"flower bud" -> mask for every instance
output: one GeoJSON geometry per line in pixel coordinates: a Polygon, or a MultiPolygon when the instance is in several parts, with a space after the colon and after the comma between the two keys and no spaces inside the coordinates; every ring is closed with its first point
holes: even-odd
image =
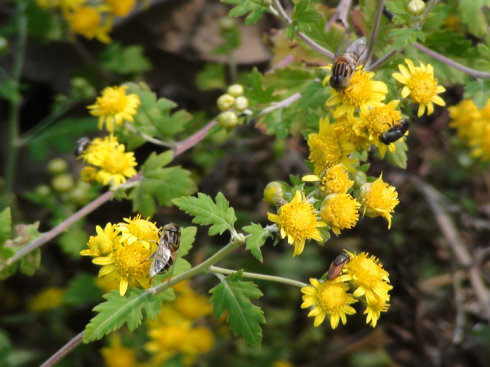
{"type": "Polygon", "coordinates": [[[222,111],[225,111],[232,107],[235,101],[235,99],[232,95],[228,94],[223,94],[218,98],[217,103],[218,108],[222,111]]]}
{"type": "Polygon", "coordinates": [[[35,192],[38,195],[43,197],[47,197],[51,192],[51,190],[49,186],[45,185],[40,185],[36,187],[35,192]]]}
{"type": "Polygon", "coordinates": [[[85,78],[79,77],[74,77],[70,82],[72,88],[74,93],[78,97],[82,98],[83,99],[91,99],[96,95],[96,91],[92,84],[89,83],[85,78]]]}
{"type": "Polygon", "coordinates": [[[227,93],[235,97],[238,97],[243,95],[244,91],[244,89],[242,85],[238,84],[232,84],[234,85],[229,86],[227,90],[227,93]]]}
{"type": "Polygon", "coordinates": [[[268,203],[272,205],[277,205],[280,200],[284,198],[284,194],[285,194],[283,186],[280,182],[276,181],[272,181],[266,185],[263,195],[265,201],[268,203]]]}
{"type": "Polygon", "coordinates": [[[420,16],[425,10],[426,5],[424,1],[420,0],[411,0],[408,5],[408,10],[411,15],[416,16],[420,16]]]}
{"type": "Polygon", "coordinates": [[[87,166],[83,168],[80,174],[80,178],[85,182],[91,182],[95,180],[97,174],[97,170],[95,167],[91,166],[87,166]]]}
{"type": "Polygon", "coordinates": [[[227,129],[230,129],[234,127],[238,124],[238,117],[235,112],[231,111],[225,111],[220,114],[217,119],[221,126],[222,126],[227,129]]]}
{"type": "Polygon", "coordinates": [[[78,205],[83,205],[87,203],[92,197],[90,192],[91,186],[87,183],[82,181],[78,181],[76,185],[72,191],[69,194],[71,201],[78,205]]]}
{"type": "Polygon", "coordinates": [[[218,20],[218,24],[220,31],[224,32],[229,31],[236,27],[236,23],[234,19],[224,16],[226,17],[223,17],[218,20]]]}
{"type": "Polygon", "coordinates": [[[238,112],[242,112],[248,108],[249,104],[248,100],[246,97],[240,96],[236,98],[233,106],[238,112]]]}
{"type": "Polygon", "coordinates": [[[56,176],[52,179],[51,183],[53,188],[57,191],[62,192],[66,192],[70,190],[74,187],[74,179],[72,175],[70,174],[65,173],[56,176]]]}
{"type": "Polygon", "coordinates": [[[55,158],[48,163],[48,170],[51,174],[55,175],[63,173],[67,170],[68,166],[67,162],[64,160],[60,158],[55,158]]]}
{"type": "Polygon", "coordinates": [[[8,49],[9,47],[8,40],[4,37],[0,36],[0,54],[4,54],[8,49]]]}

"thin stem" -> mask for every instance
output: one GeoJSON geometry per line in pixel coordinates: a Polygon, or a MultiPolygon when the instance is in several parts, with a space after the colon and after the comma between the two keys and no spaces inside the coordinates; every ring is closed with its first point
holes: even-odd
{"type": "Polygon", "coordinates": [[[83,335],[83,330],[69,341],[60,349],[41,365],[40,367],[51,367],[62,359],[67,355],[74,349],[79,345],[81,344],[83,335]]]}
{"type": "Polygon", "coordinates": [[[257,116],[261,116],[265,114],[269,113],[275,110],[287,107],[296,101],[302,97],[300,96],[302,96],[300,92],[296,92],[296,93],[279,102],[271,103],[271,106],[268,107],[262,110],[257,116]]]}
{"type": "MultiPolygon", "coordinates": [[[[246,272],[242,272],[242,276],[253,279],[265,280],[279,283],[291,285],[299,287],[303,287],[307,285],[305,283],[291,279],[282,277],[256,273],[246,272]]],[[[209,270],[214,273],[229,274],[233,274],[237,272],[236,270],[227,269],[214,266],[210,266],[209,270]]]]}
{"type": "Polygon", "coordinates": [[[185,151],[196,145],[199,142],[204,139],[206,135],[211,128],[217,124],[216,120],[212,120],[212,121],[198,131],[194,134],[179,143],[178,142],[173,150],[174,157],[181,154],[185,151]]]}
{"type": "Polygon", "coordinates": [[[475,78],[490,79],[490,73],[476,70],[463,65],[458,63],[453,60],[434,51],[414,41],[413,46],[417,49],[425,53],[433,58],[446,64],[449,66],[461,71],[475,78]]]}
{"type": "Polygon", "coordinates": [[[5,175],[6,181],[5,188],[7,193],[12,192],[15,179],[15,171],[18,152],[18,147],[16,143],[19,135],[19,118],[20,106],[22,99],[20,95],[20,82],[24,61],[27,36],[27,21],[25,13],[25,1],[17,1],[18,27],[17,31],[18,35],[16,50],[12,74],[12,80],[16,87],[18,94],[11,101],[8,122],[8,132],[6,158],[6,168],[5,175]]]}
{"type": "MultiPolygon", "coordinates": [[[[305,34],[301,32],[296,29],[295,31],[299,38],[300,38],[314,50],[326,56],[331,59],[335,58],[334,57],[334,53],[330,51],[319,45],[305,34]]],[[[291,19],[282,6],[279,0],[273,0],[275,7],[279,14],[281,18],[289,24],[293,24],[291,19]]]]}
{"type": "Polygon", "coordinates": [[[325,27],[327,31],[331,28],[331,25],[335,22],[341,23],[346,29],[348,26],[347,16],[352,3],[352,0],[341,0],[338,5],[334,14],[328,21],[325,27]]]}
{"type": "Polygon", "coordinates": [[[378,5],[378,7],[375,19],[368,44],[368,49],[366,54],[365,61],[366,63],[370,63],[371,55],[372,57],[373,48],[376,38],[378,28],[383,11],[385,0],[379,0],[378,5]]]}
{"type": "Polygon", "coordinates": [[[365,70],[368,71],[373,70],[377,68],[383,64],[387,61],[393,56],[399,52],[401,50],[393,49],[380,58],[373,63],[366,67],[365,70]]]}
{"type": "Polygon", "coordinates": [[[155,138],[135,129],[130,123],[126,123],[125,126],[129,130],[134,133],[138,134],[147,141],[153,144],[169,148],[173,148],[175,147],[175,143],[168,142],[155,138]]]}

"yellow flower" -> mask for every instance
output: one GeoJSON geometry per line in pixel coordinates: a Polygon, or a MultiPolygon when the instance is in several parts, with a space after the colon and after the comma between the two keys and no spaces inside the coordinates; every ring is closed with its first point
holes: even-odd
{"type": "Polygon", "coordinates": [[[133,9],[135,5],[136,0],[104,0],[105,2],[109,7],[109,12],[114,15],[123,17],[128,15],[133,9]]]}
{"type": "Polygon", "coordinates": [[[105,122],[107,131],[113,132],[115,125],[119,126],[125,121],[132,122],[134,121],[134,117],[141,102],[139,98],[136,94],[126,94],[127,86],[118,87],[119,86],[107,87],[102,91],[102,95],[96,99],[96,103],[87,107],[92,115],[99,117],[99,129],[102,129],[105,122]]]}
{"type": "Polygon", "coordinates": [[[272,367],[294,367],[294,365],[288,361],[284,360],[277,360],[272,363],[272,367]]]}
{"type": "Polygon", "coordinates": [[[429,64],[426,66],[420,62],[420,66],[416,67],[410,59],[405,59],[408,69],[403,65],[399,63],[398,67],[401,73],[393,73],[393,76],[396,80],[405,85],[402,90],[401,97],[405,98],[410,95],[412,102],[419,104],[417,116],[420,117],[425,113],[425,109],[427,108],[427,114],[432,115],[434,108],[434,104],[445,106],[444,100],[436,94],[446,91],[444,87],[437,85],[437,79],[434,78],[434,68],[429,64]]]}
{"type": "Polygon", "coordinates": [[[485,121],[481,120],[479,132],[478,134],[471,138],[469,143],[473,148],[472,154],[474,157],[481,158],[483,162],[490,161],[490,120],[485,121]]]}
{"type": "Polygon", "coordinates": [[[395,152],[396,145],[393,143],[389,144],[388,146],[380,141],[381,135],[387,130],[392,127],[401,120],[401,113],[396,109],[399,103],[399,100],[394,100],[386,104],[382,104],[376,107],[370,108],[366,106],[361,107],[360,112],[360,120],[356,127],[354,128],[359,135],[363,135],[367,137],[371,143],[374,143],[379,150],[381,157],[384,157],[387,147],[391,152],[395,152]]]}
{"type": "Polygon", "coordinates": [[[367,314],[366,319],[366,323],[371,323],[371,327],[376,327],[377,321],[380,317],[380,312],[386,312],[390,306],[388,302],[390,298],[386,299],[379,297],[375,296],[375,300],[367,304],[364,314],[367,314]]]}
{"type": "Polygon", "coordinates": [[[66,289],[57,287],[50,287],[41,291],[30,300],[28,306],[29,310],[33,312],[42,312],[54,309],[58,307],[62,304],[66,289]]]}
{"type": "Polygon", "coordinates": [[[101,353],[106,367],[133,367],[137,366],[137,361],[135,355],[135,350],[127,347],[123,346],[119,337],[119,336],[113,334],[109,336],[109,346],[101,349],[101,353]]]}
{"type": "Polygon", "coordinates": [[[328,194],[335,193],[345,193],[351,188],[355,181],[350,180],[347,172],[343,164],[337,164],[326,170],[325,174],[321,181],[322,184],[321,189],[328,194]]]}
{"type": "Polygon", "coordinates": [[[117,141],[117,137],[109,136],[103,139],[95,138],[92,142],[84,151],[80,157],[89,164],[98,168],[95,178],[100,183],[104,185],[112,184],[116,186],[127,181],[125,179],[134,176],[137,171],[133,168],[137,165],[133,152],[125,152],[125,146],[117,141]]]}
{"type": "Polygon", "coordinates": [[[331,226],[333,232],[337,235],[339,235],[343,229],[352,228],[357,223],[359,215],[358,211],[361,205],[351,195],[344,193],[339,194],[333,194],[326,197],[320,210],[320,216],[327,224],[331,226]]]}
{"type": "Polygon", "coordinates": [[[450,119],[451,117],[452,121],[449,126],[457,129],[458,136],[463,139],[469,140],[474,135],[473,126],[473,122],[481,119],[481,114],[477,107],[471,99],[462,100],[458,105],[452,106],[448,108],[450,119]]]}
{"type": "Polygon", "coordinates": [[[308,202],[301,191],[296,191],[295,195],[292,201],[281,206],[278,211],[278,215],[270,213],[268,213],[268,219],[273,222],[277,223],[280,227],[281,237],[285,238],[287,235],[289,244],[294,244],[294,248],[293,257],[302,253],[306,239],[313,239],[317,241],[323,241],[318,227],[326,226],[325,222],[317,221],[316,213],[313,205],[308,202]]]}
{"type": "Polygon", "coordinates": [[[95,257],[108,255],[118,245],[120,238],[118,235],[119,231],[115,228],[117,227],[108,222],[103,230],[100,226],[96,226],[97,236],[90,236],[87,246],[90,248],[83,250],[79,253],[83,256],[90,256],[95,257]]]}
{"type": "Polygon", "coordinates": [[[354,73],[351,79],[350,84],[344,91],[338,92],[334,89],[331,89],[331,96],[326,102],[326,106],[330,107],[333,106],[340,105],[334,112],[334,118],[338,118],[346,114],[349,116],[353,116],[355,110],[363,106],[368,106],[373,107],[379,105],[384,99],[388,91],[386,84],[380,81],[371,80],[375,72],[367,72],[361,69],[357,69],[354,73]]]}
{"type": "Polygon", "coordinates": [[[95,181],[97,174],[97,170],[95,167],[91,166],[84,166],[80,173],[80,177],[82,181],[88,183],[94,181],[95,181]]]}
{"type": "Polygon", "coordinates": [[[209,298],[205,296],[197,294],[195,291],[189,288],[186,292],[180,295],[174,300],[175,306],[184,317],[191,320],[195,320],[203,317],[212,313],[212,308],[209,302],[209,298]]]}
{"type": "Polygon", "coordinates": [[[374,305],[377,302],[382,302],[378,299],[388,302],[389,298],[388,292],[393,288],[389,283],[389,276],[388,271],[384,270],[378,259],[374,256],[368,256],[368,254],[364,252],[357,254],[344,250],[350,256],[350,260],[344,265],[344,275],[342,275],[342,280],[349,281],[355,289],[353,296],[357,298],[364,296],[368,304],[374,305]]]}
{"type": "Polygon", "coordinates": [[[327,280],[321,283],[317,279],[311,278],[310,281],[311,285],[306,286],[301,289],[303,301],[301,308],[308,308],[314,305],[314,309],[309,312],[308,317],[315,317],[314,326],[317,327],[322,323],[327,315],[329,316],[331,328],[334,329],[338,326],[340,319],[344,325],[346,322],[346,315],[351,315],[356,313],[355,309],[349,305],[357,302],[348,291],[348,285],[342,282],[340,277],[330,281],[327,280]]]}
{"type": "Polygon", "coordinates": [[[363,215],[367,215],[369,217],[374,217],[383,216],[387,221],[389,230],[391,227],[391,214],[394,210],[395,206],[399,203],[398,196],[395,187],[391,186],[382,180],[382,174],[380,177],[373,182],[362,185],[361,190],[361,203],[364,207],[363,215]]]}
{"type": "Polygon", "coordinates": [[[199,326],[191,330],[188,342],[189,346],[191,350],[191,353],[196,354],[200,354],[208,352],[213,347],[214,343],[214,336],[212,332],[208,328],[203,326],[199,326]]]}
{"type": "Polygon", "coordinates": [[[319,125],[319,133],[315,133],[309,134],[307,141],[310,151],[309,160],[314,164],[314,174],[319,175],[325,170],[337,164],[342,163],[350,170],[355,160],[347,157],[347,156],[355,150],[354,145],[348,140],[348,136],[337,132],[334,124],[329,124],[329,117],[320,120],[319,125]]]}
{"type": "Polygon", "coordinates": [[[102,17],[101,14],[105,8],[101,7],[93,7],[85,6],[76,8],[72,11],[66,13],[66,18],[69,23],[71,28],[74,32],[83,36],[88,39],[92,39],[95,38],[104,43],[109,43],[111,40],[108,33],[112,27],[112,20],[108,17],[102,17]]]}
{"type": "Polygon", "coordinates": [[[125,242],[129,244],[132,244],[136,242],[141,242],[146,249],[150,248],[151,243],[155,244],[158,243],[159,237],[159,228],[157,227],[155,222],[149,222],[149,216],[146,220],[141,218],[141,215],[138,214],[135,218],[124,218],[125,223],[122,222],[118,224],[117,229],[122,233],[121,242],[125,242]]]}
{"type": "Polygon", "coordinates": [[[360,119],[357,117],[344,115],[338,118],[334,124],[336,131],[338,135],[346,135],[349,142],[354,145],[355,149],[365,150],[370,147],[371,143],[368,138],[364,135],[359,135],[356,131],[356,127],[359,123],[360,119]]]}
{"type": "Polygon", "coordinates": [[[60,6],[60,0],[37,0],[35,1],[38,6],[42,8],[48,9],[52,8],[56,8],[60,6]]]}

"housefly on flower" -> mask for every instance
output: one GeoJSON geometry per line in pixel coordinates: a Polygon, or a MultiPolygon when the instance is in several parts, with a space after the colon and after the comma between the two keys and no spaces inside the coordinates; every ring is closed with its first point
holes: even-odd
{"type": "Polygon", "coordinates": [[[88,146],[89,145],[91,141],[89,138],[85,137],[80,137],[76,142],[74,153],[76,156],[80,156],[88,146]]]}
{"type": "Polygon", "coordinates": [[[159,240],[157,248],[150,258],[153,258],[150,268],[150,277],[153,278],[158,274],[168,270],[176,261],[178,249],[179,249],[181,233],[179,226],[173,223],[169,223],[163,227],[159,240]]]}
{"type": "Polygon", "coordinates": [[[387,145],[396,141],[400,139],[408,131],[409,125],[409,121],[407,120],[402,120],[381,134],[380,139],[381,142],[387,145]]]}
{"type": "Polygon", "coordinates": [[[337,52],[332,68],[332,74],[329,81],[330,85],[338,92],[345,90],[349,86],[352,75],[358,66],[365,61],[364,59],[366,55],[367,47],[366,37],[361,37],[348,46],[345,50],[339,49],[337,52]]]}

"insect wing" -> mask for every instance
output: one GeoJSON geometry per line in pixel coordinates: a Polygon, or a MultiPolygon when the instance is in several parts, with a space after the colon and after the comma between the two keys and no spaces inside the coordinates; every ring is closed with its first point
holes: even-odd
{"type": "Polygon", "coordinates": [[[150,277],[152,278],[164,270],[167,265],[168,264],[172,254],[170,250],[165,243],[160,242],[158,247],[153,256],[153,260],[150,266],[150,277]]]}
{"type": "Polygon", "coordinates": [[[361,37],[355,41],[350,45],[349,45],[345,51],[347,53],[351,53],[357,55],[359,58],[358,64],[360,64],[363,62],[366,55],[367,49],[367,42],[365,37],[361,37]]]}

